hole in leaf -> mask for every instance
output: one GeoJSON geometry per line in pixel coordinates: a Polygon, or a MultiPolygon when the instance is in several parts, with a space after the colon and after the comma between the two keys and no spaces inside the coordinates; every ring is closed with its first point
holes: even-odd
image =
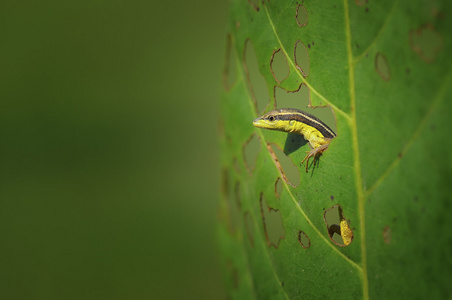
{"type": "Polygon", "coordinates": [[[441,51],[443,43],[441,35],[429,24],[419,28],[415,30],[411,30],[409,36],[409,41],[411,49],[420,56],[420,58],[427,62],[431,62],[435,60],[437,56],[437,54],[441,51]]]}
{"type": "Polygon", "coordinates": [[[240,186],[240,182],[238,181],[237,180],[235,185],[234,192],[234,193],[236,205],[238,210],[242,209],[241,208],[241,199],[240,186]]]}
{"type": "Polygon", "coordinates": [[[391,230],[389,226],[385,226],[383,230],[383,237],[384,241],[386,244],[390,244],[392,238],[392,234],[391,230]]]}
{"type": "Polygon", "coordinates": [[[324,212],[324,220],[328,230],[328,234],[332,242],[338,246],[343,247],[350,245],[353,240],[353,232],[349,226],[348,221],[344,218],[342,207],[339,205],[335,205],[324,212]]]}
{"type": "Polygon", "coordinates": [[[235,170],[239,175],[241,171],[239,163],[237,157],[234,157],[233,160],[233,166],[235,170]]]}
{"type": "Polygon", "coordinates": [[[221,179],[222,184],[221,185],[221,189],[223,194],[227,199],[229,196],[229,172],[227,168],[223,168],[221,176],[222,180],[221,179]]]}
{"type": "Polygon", "coordinates": [[[229,170],[225,168],[222,172],[222,191],[225,197],[227,206],[227,221],[229,229],[231,233],[235,232],[237,228],[240,221],[241,202],[240,193],[240,182],[236,182],[234,187],[232,187],[229,170]]]}
{"type": "Polygon", "coordinates": [[[263,224],[263,226],[267,241],[267,245],[275,247],[277,249],[279,245],[280,240],[285,238],[285,233],[280,212],[277,210],[267,206],[263,197],[263,195],[261,192],[260,203],[261,213],[263,224]]]}
{"type": "Polygon", "coordinates": [[[240,182],[237,181],[234,187],[234,196],[229,202],[230,217],[231,229],[233,231],[235,231],[240,224],[241,212],[241,208],[240,187],[240,182]]]}
{"type": "Polygon", "coordinates": [[[302,247],[306,249],[310,247],[310,241],[309,237],[302,231],[300,229],[298,235],[298,240],[302,247]]]}
{"type": "Polygon", "coordinates": [[[248,38],[245,43],[244,52],[244,69],[246,74],[248,86],[257,110],[259,114],[263,112],[270,102],[270,98],[268,94],[268,90],[266,82],[264,77],[260,72],[259,68],[259,64],[254,47],[250,40],[248,38]]]}
{"type": "Polygon", "coordinates": [[[279,199],[283,188],[283,185],[280,177],[278,177],[275,183],[275,194],[278,199],[279,199]]]}
{"type": "Polygon", "coordinates": [[[336,127],[335,121],[335,117],[332,109],[328,106],[322,106],[312,107],[310,103],[310,91],[308,87],[303,83],[301,83],[297,90],[292,91],[288,91],[280,87],[276,86],[274,88],[274,95],[276,107],[274,108],[293,108],[301,110],[313,115],[323,121],[327,125],[335,132],[337,132],[336,127]]]}
{"type": "Polygon", "coordinates": [[[310,96],[310,91],[308,87],[303,83],[301,83],[297,90],[293,91],[288,91],[278,86],[274,86],[275,108],[294,108],[305,111],[309,104],[310,96]]]}
{"type": "Polygon", "coordinates": [[[303,27],[307,25],[308,21],[308,17],[306,9],[303,5],[298,5],[296,11],[296,20],[299,27],[303,27]]]}
{"type": "Polygon", "coordinates": [[[230,88],[234,83],[236,78],[236,62],[235,64],[236,59],[235,50],[233,46],[232,37],[231,33],[227,35],[226,53],[225,62],[223,72],[223,85],[225,90],[229,90],[230,88]]]}
{"type": "Polygon", "coordinates": [[[294,152],[308,143],[308,141],[304,139],[302,135],[294,133],[288,133],[285,143],[284,148],[284,154],[289,155],[294,152]]]}
{"type": "Polygon", "coordinates": [[[295,44],[294,53],[294,57],[296,66],[302,73],[305,78],[309,75],[309,55],[306,47],[299,39],[295,44]]]}
{"type": "Polygon", "coordinates": [[[375,61],[375,66],[376,70],[379,74],[383,80],[388,81],[390,78],[390,71],[389,66],[387,60],[385,56],[379,52],[376,54],[375,61]]]}
{"type": "Polygon", "coordinates": [[[247,210],[247,212],[245,212],[243,216],[244,218],[244,222],[246,230],[247,235],[249,240],[252,247],[254,246],[254,225],[250,214],[247,210]]]}
{"type": "Polygon", "coordinates": [[[229,276],[230,274],[230,279],[232,283],[233,289],[238,289],[239,283],[239,273],[237,269],[233,264],[232,261],[228,260],[226,264],[226,266],[229,276]]]}
{"type": "Polygon", "coordinates": [[[292,159],[285,154],[277,145],[268,143],[267,147],[280,172],[281,176],[285,182],[289,184],[293,187],[299,186],[301,178],[299,171],[297,167],[293,164],[292,159]]]}
{"type": "Polygon", "coordinates": [[[260,140],[258,136],[254,133],[250,136],[250,137],[245,143],[243,149],[243,155],[245,164],[250,174],[251,174],[254,169],[255,168],[257,159],[261,146],[260,140]]]}
{"type": "Polygon", "coordinates": [[[282,53],[281,48],[273,52],[270,65],[272,73],[274,78],[279,84],[286,79],[289,74],[290,70],[290,69],[285,56],[283,52],[282,53]]]}

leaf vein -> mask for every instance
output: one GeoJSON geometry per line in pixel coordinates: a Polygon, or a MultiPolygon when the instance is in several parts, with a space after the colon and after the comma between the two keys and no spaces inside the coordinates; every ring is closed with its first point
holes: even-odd
{"type": "Polygon", "coordinates": [[[398,3],[398,0],[394,1],[391,9],[382,25],[377,34],[372,41],[365,50],[355,57],[353,61],[353,65],[356,65],[375,45],[388,25],[390,19],[391,19],[396,7],[398,3]]]}
{"type": "Polygon", "coordinates": [[[378,186],[380,186],[389,175],[400,162],[402,157],[409,151],[414,143],[420,136],[422,131],[435,110],[443,100],[448,87],[452,78],[452,72],[450,72],[445,78],[432,104],[427,112],[426,112],[419,125],[403,148],[400,153],[401,155],[396,157],[386,170],[382,174],[373,185],[372,187],[368,189],[365,195],[365,198],[368,198],[375,190],[378,186]]]}

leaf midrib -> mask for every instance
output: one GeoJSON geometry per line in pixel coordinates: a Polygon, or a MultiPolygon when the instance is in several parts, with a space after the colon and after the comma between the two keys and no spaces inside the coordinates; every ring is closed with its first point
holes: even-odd
{"type": "Polygon", "coordinates": [[[348,0],[343,0],[344,8],[345,30],[346,45],[348,65],[349,75],[349,85],[350,105],[351,115],[350,128],[352,132],[352,139],[354,155],[355,183],[356,192],[358,203],[358,210],[360,229],[361,253],[362,277],[363,299],[369,299],[367,268],[367,257],[365,237],[366,237],[365,224],[365,201],[362,180],[358,136],[357,128],[356,111],[355,83],[354,80],[354,66],[352,48],[351,39],[350,20],[349,15],[348,0]]]}

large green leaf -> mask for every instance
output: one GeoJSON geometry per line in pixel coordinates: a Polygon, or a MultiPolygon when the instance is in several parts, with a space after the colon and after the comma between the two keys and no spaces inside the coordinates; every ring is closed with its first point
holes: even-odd
{"type": "Polygon", "coordinates": [[[278,299],[307,298],[369,298],[376,299],[447,298],[452,295],[452,217],[451,191],[452,179],[451,131],[452,127],[451,46],[452,6],[448,1],[305,1],[255,1],[233,0],[231,10],[220,127],[222,149],[223,187],[221,200],[219,236],[230,295],[234,298],[278,299]],[[275,107],[306,108],[310,102],[312,106],[329,106],[310,111],[329,124],[339,134],[315,166],[311,163],[307,174],[301,162],[309,146],[296,136],[253,128],[252,121],[258,115],[275,107]],[[355,237],[350,245],[344,247],[339,236],[327,229],[344,217],[349,223],[355,237]]]}

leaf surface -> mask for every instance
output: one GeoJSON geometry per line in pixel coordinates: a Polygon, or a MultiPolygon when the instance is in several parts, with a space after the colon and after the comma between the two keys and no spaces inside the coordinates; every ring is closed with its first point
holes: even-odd
{"type": "Polygon", "coordinates": [[[357,1],[308,1],[300,3],[289,1],[267,1],[263,4],[236,0],[231,3],[230,33],[225,66],[225,89],[223,93],[220,127],[222,150],[223,185],[220,209],[219,239],[227,272],[229,292],[233,298],[259,299],[338,298],[355,299],[446,298],[452,294],[448,283],[452,274],[452,227],[450,194],[452,178],[452,162],[450,137],[452,104],[450,52],[451,48],[452,8],[446,1],[372,1],[364,3],[357,1]],[[285,133],[255,129],[251,121],[265,111],[282,107],[280,104],[305,110],[325,121],[338,135],[315,166],[310,164],[308,174],[301,162],[309,148],[305,141],[285,133]],[[340,236],[329,233],[329,227],[342,219],[346,219],[355,236],[349,246],[342,246],[340,236]],[[336,204],[343,210],[337,222],[323,218],[336,204]],[[306,107],[328,106],[314,109],[306,107]]]}

